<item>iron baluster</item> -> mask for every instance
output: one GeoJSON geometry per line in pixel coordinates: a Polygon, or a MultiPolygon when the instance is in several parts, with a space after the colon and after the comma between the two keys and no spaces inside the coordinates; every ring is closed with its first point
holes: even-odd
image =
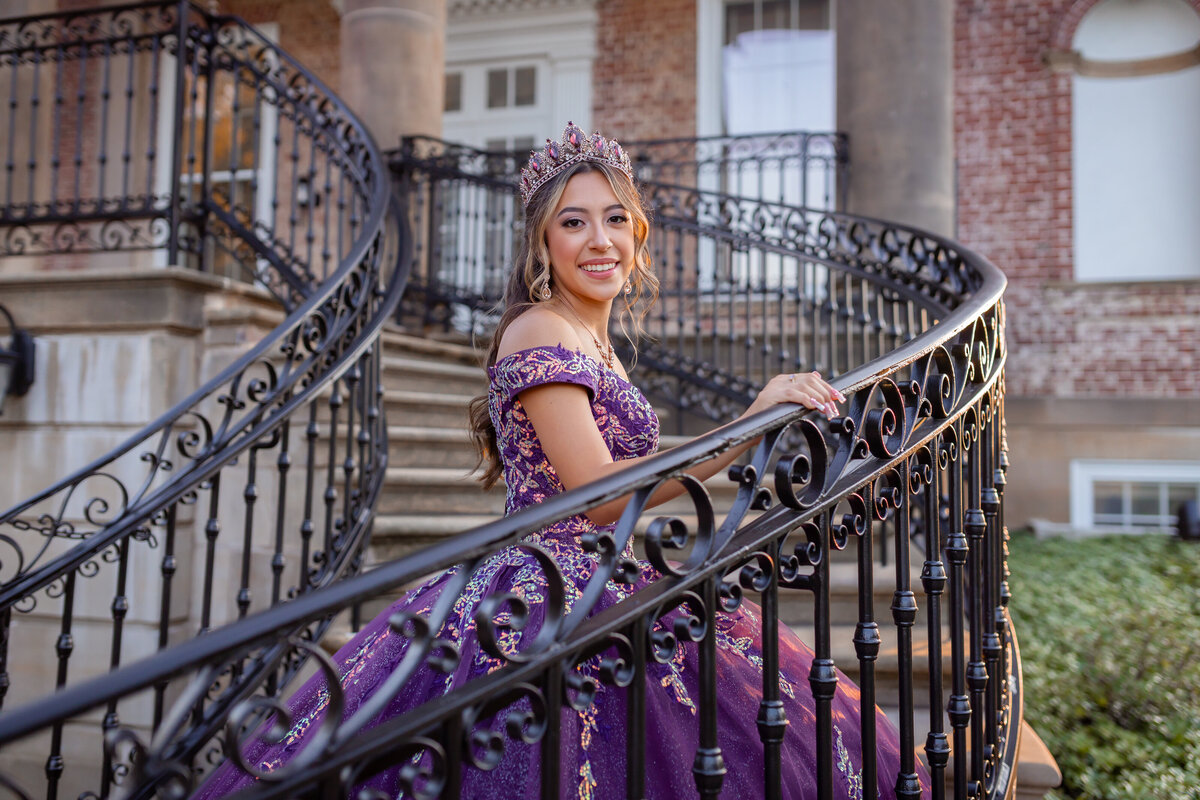
{"type": "Polygon", "coordinates": [[[757,720],[759,735],[764,747],[764,796],[769,800],[778,800],[781,795],[782,744],[789,723],[780,694],[779,656],[778,573],[779,546],[774,545],[770,556],[766,556],[765,585],[761,590],[761,620],[763,695],[760,705],[757,720]]]}
{"type": "MultiPolygon", "coordinates": [[[[175,554],[175,544],[178,507],[176,502],[168,507],[166,515],[164,548],[160,568],[162,579],[157,645],[159,652],[168,646],[171,619],[172,597],[172,589],[175,575],[178,569],[178,560],[175,554]]],[[[163,719],[165,696],[169,681],[164,680],[156,683],[154,687],[154,707],[152,728],[157,730],[163,719]]]]}
{"type": "Polygon", "coordinates": [[[287,497],[288,477],[292,465],[290,452],[291,422],[290,418],[283,422],[280,431],[280,450],[276,460],[276,469],[278,477],[276,485],[277,503],[275,526],[275,537],[270,567],[272,575],[271,606],[277,605],[282,600],[282,581],[287,559],[285,555],[285,526],[287,518],[287,497]]]}
{"type": "Polygon", "coordinates": [[[332,241],[336,229],[340,229],[340,225],[336,225],[332,217],[333,209],[333,160],[328,153],[323,156],[324,176],[320,193],[316,198],[323,207],[323,222],[321,226],[321,268],[320,273],[323,278],[327,278],[336,266],[335,257],[339,263],[342,256],[340,244],[336,253],[332,250],[332,241]]]}
{"type": "Polygon", "coordinates": [[[817,783],[819,797],[831,797],[833,789],[833,739],[832,700],[836,692],[837,677],[831,650],[831,625],[829,592],[830,530],[829,514],[823,511],[813,523],[812,537],[817,543],[810,586],[814,599],[814,656],[809,675],[809,681],[815,702],[817,783]]]}
{"type": "Polygon", "coordinates": [[[966,798],[968,793],[968,765],[967,732],[972,712],[967,686],[965,642],[966,634],[964,623],[967,613],[967,607],[965,574],[969,552],[964,521],[962,495],[965,426],[960,421],[955,424],[947,468],[950,486],[950,532],[945,550],[950,566],[950,602],[949,611],[952,683],[950,699],[947,711],[953,732],[954,784],[954,798],[966,798]]]}
{"type": "Polygon", "coordinates": [[[321,569],[322,573],[328,564],[332,562],[336,549],[334,511],[338,495],[336,480],[338,435],[339,425],[339,411],[343,403],[341,380],[334,382],[328,402],[329,411],[328,434],[328,445],[326,459],[325,489],[323,495],[325,510],[324,522],[323,551],[321,555],[323,562],[321,569]]]}
{"type": "MultiPolygon", "coordinates": [[[[131,540],[127,538],[118,545],[118,565],[116,589],[111,606],[113,621],[113,628],[110,657],[110,671],[116,670],[120,666],[124,621],[129,609],[129,599],[126,593],[130,544],[131,540]]],[[[115,783],[115,778],[111,750],[102,747],[104,752],[102,770],[101,798],[105,798],[109,796],[115,783]]],[[[106,736],[119,725],[119,717],[117,712],[118,702],[117,698],[111,698],[108,703],[101,727],[106,736]]]]}
{"type": "MultiPolygon", "coordinates": [[[[150,101],[149,116],[149,129],[157,131],[161,125],[160,114],[161,103],[159,81],[162,70],[162,51],[163,37],[155,35],[151,39],[148,96],[150,101]]],[[[157,204],[160,200],[155,191],[155,178],[159,154],[156,145],[155,137],[147,135],[145,152],[146,170],[144,189],[144,204],[146,209],[160,211],[157,204]]]]}
{"type": "Polygon", "coordinates": [[[874,619],[874,576],[873,539],[875,499],[874,483],[869,483],[862,487],[864,506],[867,510],[863,520],[863,528],[857,544],[858,606],[858,621],[855,628],[854,643],[856,656],[859,662],[860,727],[863,787],[876,787],[878,772],[876,701],[876,680],[875,669],[881,642],[878,623],[874,619]]]}
{"type": "MultiPolygon", "coordinates": [[[[1001,645],[997,624],[997,613],[1000,609],[999,599],[1000,565],[999,553],[1000,535],[998,526],[999,495],[992,483],[994,476],[993,463],[995,431],[994,416],[983,419],[984,426],[978,446],[981,465],[981,478],[986,482],[982,488],[980,504],[985,520],[985,539],[982,550],[983,570],[983,636],[982,649],[988,676],[998,676],[1001,645]]],[[[996,757],[999,753],[999,728],[997,715],[1001,706],[1002,688],[998,680],[988,680],[984,715],[986,742],[985,749],[991,782],[995,780],[996,757]]]]}
{"type": "Polygon", "coordinates": [[[219,506],[221,474],[217,472],[209,483],[209,513],[204,530],[206,541],[203,592],[201,608],[201,623],[199,632],[202,636],[211,629],[212,621],[213,584],[215,569],[217,539],[220,533],[219,506]]]}
{"type": "Polygon", "coordinates": [[[969,542],[968,569],[970,590],[967,596],[969,626],[970,661],[967,670],[967,682],[970,689],[971,727],[971,794],[979,797],[983,789],[986,758],[985,728],[987,715],[985,702],[988,674],[983,658],[984,629],[983,624],[985,598],[983,594],[983,549],[986,524],[983,512],[979,505],[981,496],[981,477],[980,452],[982,445],[979,419],[971,419],[971,429],[963,432],[969,476],[966,516],[964,526],[969,542]]]}
{"type": "MultiPolygon", "coordinates": [[[[63,608],[59,634],[55,644],[57,660],[56,689],[60,690],[67,685],[69,662],[75,646],[72,631],[74,612],[74,603],[77,572],[72,571],[63,577],[63,608]]],[[[48,800],[57,800],[58,785],[66,766],[62,750],[65,719],[55,720],[52,726],[50,751],[45,766],[48,800]]]]}
{"type": "Polygon", "coordinates": [[[716,677],[716,630],[717,596],[716,583],[720,576],[712,575],[700,583],[698,602],[699,608],[691,609],[691,613],[702,615],[703,637],[698,641],[699,659],[699,743],[692,769],[700,797],[712,800],[719,796],[726,768],[718,737],[718,719],[716,677]]]}
{"type": "Polygon", "coordinates": [[[8,690],[11,684],[11,678],[8,671],[9,662],[8,657],[9,642],[12,620],[12,612],[11,607],[5,607],[0,610],[0,709],[4,708],[3,704],[7,697],[8,690]]]}
{"type": "Polygon", "coordinates": [[[309,419],[305,429],[306,448],[304,510],[299,532],[301,541],[301,554],[299,562],[299,574],[297,578],[297,592],[301,594],[309,590],[311,584],[310,565],[312,538],[315,531],[313,509],[315,495],[316,449],[320,430],[317,422],[318,402],[311,402],[309,408],[309,419]]]}
{"type": "Polygon", "coordinates": [[[98,166],[98,187],[97,198],[103,198],[106,194],[105,187],[106,169],[108,157],[108,127],[109,105],[111,93],[110,83],[111,51],[111,40],[106,39],[103,46],[103,55],[101,103],[98,166]]]}
{"type": "Polygon", "coordinates": [[[125,99],[124,131],[121,158],[121,184],[120,201],[118,210],[123,213],[127,213],[129,209],[132,148],[134,101],[134,82],[135,78],[133,53],[136,52],[136,43],[132,35],[126,39],[129,56],[126,60],[127,68],[124,93],[125,99]]]}
{"type": "Polygon", "coordinates": [[[340,550],[349,544],[345,537],[349,530],[353,513],[352,504],[357,500],[354,477],[359,467],[354,455],[356,445],[355,426],[358,393],[361,376],[358,360],[353,365],[343,378],[349,400],[346,404],[345,443],[344,457],[342,462],[343,484],[343,505],[337,549],[340,550]]]}
{"type": "MultiPolygon", "coordinates": [[[[62,133],[63,127],[62,116],[65,99],[63,88],[63,72],[67,61],[65,44],[60,41],[56,46],[56,52],[54,60],[54,90],[52,124],[52,151],[50,169],[50,193],[46,211],[51,214],[56,214],[59,210],[60,171],[63,153],[62,133]]],[[[34,138],[35,134],[31,130],[30,147],[30,172],[31,190],[29,210],[30,217],[34,212],[32,191],[33,167],[36,150],[34,143],[39,140],[34,138]]],[[[35,68],[34,82],[35,99],[37,90],[37,72],[35,68]]],[[[32,111],[35,119],[37,115],[37,104],[35,100],[32,111]]],[[[39,56],[41,50],[34,50],[39,56]]],[[[76,123],[81,125],[81,117],[76,123]]]]}
{"type": "Polygon", "coordinates": [[[236,596],[237,618],[244,618],[249,611],[253,596],[253,592],[250,586],[251,557],[253,552],[254,518],[255,509],[258,498],[257,473],[258,452],[262,445],[256,443],[250,447],[247,462],[246,482],[242,492],[243,510],[243,538],[240,556],[240,577],[239,588],[236,596]]]}
{"type": "MultiPolygon", "coordinates": [[[[34,190],[37,184],[35,179],[37,166],[36,151],[32,143],[39,141],[37,133],[37,124],[40,117],[39,111],[40,103],[40,70],[42,54],[40,49],[35,48],[32,55],[33,63],[32,85],[30,102],[29,157],[27,162],[28,174],[28,196],[25,212],[27,216],[33,217],[36,211],[34,190]]],[[[57,176],[52,174],[51,187],[57,187],[57,176]]],[[[54,159],[58,158],[59,148],[57,143],[54,147],[54,159]]],[[[54,206],[53,195],[50,204],[51,211],[54,206]]],[[[57,96],[55,101],[56,114],[58,106],[57,96]]],[[[54,125],[57,131],[58,125],[54,125]]]]}
{"type": "MultiPolygon", "coordinates": [[[[928,481],[924,487],[925,551],[926,556],[921,576],[926,602],[929,675],[929,730],[924,750],[929,764],[933,800],[942,800],[945,792],[945,771],[950,753],[950,747],[944,730],[943,719],[942,597],[948,578],[942,559],[941,510],[942,438],[939,434],[929,445],[931,455],[928,481]]],[[[939,388],[934,380],[926,384],[939,388]]]]}
{"type": "Polygon", "coordinates": [[[13,210],[13,192],[15,179],[16,157],[16,125],[20,103],[18,96],[18,70],[12,69],[10,73],[10,91],[7,105],[9,110],[8,117],[7,148],[5,162],[5,178],[4,209],[0,214],[0,218],[9,216],[13,210]]]}
{"type": "Polygon", "coordinates": [[[642,800],[645,794],[646,748],[646,692],[647,670],[647,646],[649,635],[649,626],[645,616],[639,616],[632,624],[630,635],[632,658],[632,680],[627,688],[626,723],[626,762],[627,768],[625,793],[627,800],[642,800]]]}
{"type": "Polygon", "coordinates": [[[895,569],[896,585],[891,608],[894,623],[896,627],[898,658],[900,676],[899,703],[900,773],[895,787],[898,800],[919,800],[920,790],[915,762],[914,705],[912,630],[918,610],[915,595],[910,586],[911,578],[910,546],[911,542],[912,485],[911,460],[906,460],[899,466],[900,504],[893,512],[895,519],[895,569]]]}

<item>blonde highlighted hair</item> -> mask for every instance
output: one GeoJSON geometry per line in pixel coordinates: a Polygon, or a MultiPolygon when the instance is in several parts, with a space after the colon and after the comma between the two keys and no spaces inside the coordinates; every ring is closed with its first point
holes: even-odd
{"type": "MultiPolygon", "coordinates": [[[[487,349],[486,366],[495,364],[500,341],[508,325],[527,309],[543,301],[539,292],[545,280],[554,290],[546,233],[552,216],[571,176],[596,171],[604,176],[618,199],[630,216],[635,240],[634,266],[629,279],[633,290],[625,296],[619,319],[622,332],[635,346],[642,333],[642,321],[658,297],[659,283],[653,272],[648,240],[650,220],[637,187],[624,172],[604,163],[592,161],[580,161],[539,187],[526,206],[524,234],[499,307],[503,311],[487,349]]],[[[472,400],[469,409],[469,432],[478,453],[477,467],[485,466],[480,481],[485,489],[490,488],[502,477],[503,466],[499,458],[496,431],[489,414],[488,397],[486,393],[472,400]]]]}

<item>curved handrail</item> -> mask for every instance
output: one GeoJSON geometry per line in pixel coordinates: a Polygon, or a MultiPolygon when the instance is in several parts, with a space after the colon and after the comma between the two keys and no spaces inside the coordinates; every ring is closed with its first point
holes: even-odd
{"type": "MultiPolygon", "coordinates": [[[[895,630],[901,663],[911,664],[916,597],[910,586],[909,545],[919,510],[934,519],[945,502],[950,530],[932,525],[924,539],[930,644],[939,677],[943,643],[950,649],[951,679],[929,687],[930,720],[926,751],[934,782],[944,781],[953,748],[956,780],[982,784],[988,797],[1006,797],[1011,790],[1002,767],[1010,766],[1020,722],[1018,686],[1004,679],[1019,667],[1005,609],[1002,497],[1006,464],[1003,450],[1003,275],[985,260],[945,239],[910,230],[911,240],[931,241],[952,258],[946,281],[967,280],[971,290],[955,290],[957,303],[887,353],[843,372],[834,382],[849,398],[844,417],[827,422],[800,408],[780,407],[740,420],[616,474],[245,620],[49,698],[45,705],[0,721],[0,743],[10,742],[64,718],[187,674],[193,676],[167,726],[148,742],[134,729],[118,728],[111,740],[136,751],[134,783],[146,791],[169,784],[189,792],[193,766],[179,757],[175,742],[188,731],[186,710],[196,697],[222,690],[216,678],[253,652],[278,661],[313,650],[295,631],[437,570],[458,570],[427,619],[395,619],[392,632],[409,639],[411,652],[375,700],[343,722],[336,713],[302,754],[253,788],[254,797],[293,797],[345,794],[382,753],[413,755],[414,769],[400,775],[407,788],[445,786],[465,759],[487,769],[505,736],[487,734],[487,720],[503,720],[515,702],[525,717],[507,727],[509,737],[552,740],[562,677],[598,654],[611,658],[594,680],[619,687],[648,662],[648,651],[675,647],[654,624],[683,603],[696,621],[674,632],[693,631],[704,659],[714,615],[747,591],[763,593],[763,636],[775,629],[774,597],[781,591],[811,591],[818,602],[811,638],[815,645],[813,688],[833,686],[828,603],[830,557],[856,537],[863,592],[872,592],[872,537],[889,528],[897,539],[895,630]],[[493,553],[514,546],[548,559],[527,537],[557,521],[623,495],[633,498],[615,529],[592,542],[599,562],[573,611],[551,610],[538,635],[524,637],[518,653],[488,649],[499,670],[359,735],[418,662],[454,662],[456,653],[435,636],[469,579],[493,553]],[[598,586],[626,579],[634,568],[622,555],[642,521],[646,498],[667,480],[684,480],[698,527],[690,531],[681,517],[650,523],[646,556],[663,577],[602,611],[590,613],[598,586]],[[738,492],[731,511],[718,520],[707,492],[682,476],[688,467],[734,445],[760,437],[749,464],[730,471],[738,492]],[[477,760],[472,749],[485,739],[487,752],[477,760]],[[952,732],[942,729],[943,712],[949,711],[952,732]],[[952,636],[942,636],[943,618],[951,624],[952,636]]],[[[863,693],[863,729],[872,729],[879,624],[865,610],[855,636],[863,693]]],[[[901,785],[910,789],[916,776],[913,673],[901,671],[901,785]]],[[[820,792],[829,797],[832,754],[829,699],[822,688],[817,699],[820,792]]],[[[284,691],[276,685],[247,700],[243,718],[284,691]]],[[[902,229],[883,223],[857,219],[859,234],[902,229]]],[[[561,577],[545,562],[548,595],[561,594],[561,577]]],[[[700,703],[701,730],[715,723],[715,709],[700,703]]],[[[850,259],[858,245],[822,257],[850,259]]],[[[874,785],[873,764],[864,766],[864,784],[874,785]]],[[[847,238],[875,252],[876,245],[860,236],[847,238]]],[[[477,624],[501,628],[500,620],[482,616],[477,624]]],[[[779,680],[768,665],[765,686],[779,680]]]]}
{"type": "MultiPolygon", "coordinates": [[[[13,119],[44,102],[45,86],[79,106],[79,117],[125,118],[125,139],[87,141],[83,124],[55,121],[46,152],[31,147],[29,172],[52,171],[46,195],[13,198],[12,184],[0,193],[3,251],[10,255],[165,249],[173,260],[203,270],[234,267],[271,292],[289,313],[274,330],[197,390],[104,456],[0,514],[0,546],[7,550],[0,585],[0,691],[32,697],[74,684],[80,671],[96,674],[100,659],[72,659],[76,634],[106,639],[108,668],[115,669],[130,657],[313,590],[358,568],[388,464],[378,340],[403,291],[410,259],[407,221],[395,204],[385,162],[362,124],[326,86],[237,17],[213,15],[185,2],[152,2],[0,21],[0,50],[13,87],[28,86],[29,96],[11,96],[13,119]],[[13,670],[11,655],[19,648],[44,648],[58,668],[49,675],[13,670]],[[147,117],[170,129],[173,145],[165,154],[134,123],[147,117]],[[147,149],[143,164],[130,166],[138,135],[147,149]],[[78,152],[72,176],[59,156],[62,150],[78,152]],[[39,627],[48,617],[60,635],[50,642],[39,627]],[[222,135],[231,150],[222,155],[214,143],[222,135]],[[133,184],[152,184],[151,191],[133,195],[133,184]],[[148,560],[152,547],[162,554],[157,566],[148,560]],[[129,98],[121,110],[111,98],[129,98]]],[[[301,664],[246,660],[222,677],[227,688],[286,682],[301,664]]],[[[63,719],[55,725],[46,784],[53,793],[65,767],[63,719]]],[[[199,698],[193,712],[199,730],[219,724],[228,706],[199,698]]],[[[170,687],[153,686],[154,709],[134,713],[141,724],[160,725],[170,687]]],[[[120,777],[106,758],[99,783],[105,794],[120,777]]],[[[114,703],[99,726],[112,731],[119,717],[114,703]]],[[[318,637],[328,620],[314,622],[308,635],[318,637]]]]}

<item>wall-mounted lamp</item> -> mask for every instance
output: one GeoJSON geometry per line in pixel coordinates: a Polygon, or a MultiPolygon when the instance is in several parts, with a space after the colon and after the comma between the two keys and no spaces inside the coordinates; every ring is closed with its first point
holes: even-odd
{"type": "Polygon", "coordinates": [[[35,372],[34,342],[32,336],[26,331],[17,328],[12,316],[4,306],[0,306],[0,317],[6,327],[0,330],[0,415],[2,415],[4,399],[10,396],[23,396],[34,382],[35,372]]]}

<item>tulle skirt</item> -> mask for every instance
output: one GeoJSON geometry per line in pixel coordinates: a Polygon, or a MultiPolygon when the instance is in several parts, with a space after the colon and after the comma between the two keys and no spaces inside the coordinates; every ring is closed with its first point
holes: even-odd
{"type": "MultiPolygon", "coordinates": [[[[493,555],[468,577],[456,567],[423,583],[374,619],[334,656],[344,700],[343,719],[349,718],[381,688],[408,652],[411,639],[388,622],[398,613],[426,618],[447,592],[454,592],[453,607],[436,636],[457,643],[458,656],[434,669],[427,661],[416,668],[366,730],[504,666],[505,660],[483,648],[474,617],[484,599],[506,593],[520,597],[530,616],[522,631],[505,626],[514,607],[507,603],[491,609],[493,649],[514,653],[542,629],[550,596],[545,566],[529,547],[513,546],[493,555]]],[[[763,796],[764,757],[757,722],[763,692],[761,610],[744,598],[736,610],[716,613],[716,689],[720,746],[726,770],[721,796],[748,799],[763,796]]],[[[699,645],[687,640],[647,661],[645,696],[645,797],[672,800],[698,794],[691,766],[699,743],[699,645]]],[[[594,701],[581,710],[566,706],[561,710],[560,789],[563,798],[625,798],[628,691],[601,680],[601,653],[575,667],[581,692],[595,686],[594,701]]],[[[782,745],[782,793],[791,800],[816,800],[816,713],[808,677],[814,654],[788,627],[779,627],[780,696],[788,723],[782,745]]],[[[892,798],[900,764],[898,736],[884,714],[876,708],[877,790],[867,792],[862,784],[859,690],[840,672],[832,703],[835,799],[892,798]]],[[[504,800],[541,797],[541,744],[504,737],[504,755],[493,769],[463,768],[462,797],[504,800]]],[[[273,744],[251,741],[242,753],[260,772],[281,768],[310,744],[330,705],[327,678],[317,673],[289,699],[293,725],[281,740],[273,744]]],[[[595,568],[596,556],[578,546],[582,521],[575,518],[531,538],[559,565],[568,611],[580,597],[595,568]]],[[[431,756],[398,752],[396,762],[376,774],[363,776],[360,788],[372,788],[389,797],[404,797],[401,768],[431,756]]],[[[231,762],[225,762],[204,783],[196,797],[215,798],[243,788],[254,780],[231,762]]],[[[606,583],[597,610],[624,599],[660,576],[649,564],[640,561],[641,573],[633,584],[606,583]]],[[[658,618],[652,629],[668,633],[685,610],[677,607],[658,618]]],[[[929,778],[918,764],[923,797],[928,794],[929,778]]],[[[528,698],[515,700],[512,709],[530,708],[528,698]]],[[[504,712],[494,729],[504,732],[504,712]]]]}

